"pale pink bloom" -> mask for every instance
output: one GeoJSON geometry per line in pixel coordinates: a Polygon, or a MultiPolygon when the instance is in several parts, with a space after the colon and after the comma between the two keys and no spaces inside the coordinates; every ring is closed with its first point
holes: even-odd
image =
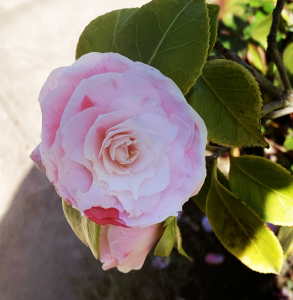
{"type": "Polygon", "coordinates": [[[85,216],[100,224],[111,224],[129,227],[143,227],[162,222],[171,215],[176,216],[186,201],[200,190],[206,176],[205,159],[204,153],[207,135],[206,127],[202,119],[187,103],[179,88],[168,78],[152,67],[139,62],[134,62],[116,53],[90,53],[83,56],[70,66],[56,69],[49,76],[40,93],[39,100],[42,112],[42,141],[31,157],[39,167],[45,169],[47,176],[55,187],[59,195],[85,216]]]}
{"type": "Polygon", "coordinates": [[[117,267],[119,271],[126,273],[132,270],[137,270],[141,268],[149,251],[161,235],[163,231],[162,223],[141,228],[125,228],[120,226],[108,225],[103,225],[101,230],[100,243],[100,260],[103,264],[102,268],[105,270],[115,267],[117,267]]]}

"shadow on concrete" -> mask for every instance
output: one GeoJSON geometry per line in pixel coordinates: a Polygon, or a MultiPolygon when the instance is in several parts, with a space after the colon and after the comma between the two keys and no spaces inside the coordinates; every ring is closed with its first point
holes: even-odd
{"type": "Polygon", "coordinates": [[[10,207],[0,224],[0,300],[18,300],[23,299],[28,300],[83,299],[79,296],[78,285],[86,290],[94,286],[104,275],[100,262],[96,261],[87,247],[80,242],[71,229],[64,216],[60,197],[56,193],[54,187],[50,185],[32,194],[32,191],[38,187],[46,185],[47,177],[35,167],[30,170],[17,191],[10,207]]]}

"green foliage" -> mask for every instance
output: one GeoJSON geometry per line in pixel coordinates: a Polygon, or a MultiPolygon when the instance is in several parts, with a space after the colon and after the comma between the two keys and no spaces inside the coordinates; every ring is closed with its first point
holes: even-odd
{"type": "Polygon", "coordinates": [[[293,151],[293,131],[290,127],[288,130],[288,135],[286,135],[286,138],[284,142],[284,147],[287,149],[285,150],[292,151],[293,151]]]}
{"type": "Polygon", "coordinates": [[[215,4],[207,4],[209,20],[210,28],[210,39],[209,44],[208,55],[212,52],[217,36],[218,18],[219,13],[220,9],[220,6],[215,4]]]}
{"type": "Polygon", "coordinates": [[[207,216],[212,227],[215,233],[225,248],[238,258],[239,260],[253,270],[263,273],[279,273],[281,269],[283,261],[283,256],[282,249],[277,239],[273,233],[259,217],[244,203],[217,181],[215,173],[213,170],[213,177],[211,186],[207,200],[207,216]]]}
{"type": "Polygon", "coordinates": [[[121,27],[127,20],[138,8],[131,8],[129,9],[124,9],[112,11],[104,15],[100,16],[89,23],[84,30],[81,35],[78,42],[76,52],[76,59],[80,58],[83,55],[92,52],[99,52],[101,53],[112,52],[113,43],[115,40],[117,33],[121,27]]]}
{"type": "Polygon", "coordinates": [[[280,166],[264,158],[254,156],[230,157],[230,183],[232,191],[243,201],[255,211],[264,221],[278,225],[293,225],[293,179],[290,173],[280,166]]]}
{"type": "Polygon", "coordinates": [[[293,227],[283,226],[285,227],[281,227],[278,234],[278,238],[283,249],[283,251],[285,255],[288,254],[289,250],[290,252],[292,248],[293,236],[293,227]]]}
{"type": "Polygon", "coordinates": [[[62,198],[62,204],[64,213],[67,220],[73,230],[79,239],[86,245],[90,248],[95,258],[98,259],[99,257],[99,245],[100,237],[101,225],[91,222],[89,218],[81,216],[80,212],[72,207],[72,205],[67,204],[67,202],[62,198]]]}
{"type": "Polygon", "coordinates": [[[206,58],[209,45],[209,22],[207,6],[204,0],[153,0],[134,12],[117,34],[114,43],[113,50],[135,61],[140,61],[150,65],[158,69],[165,75],[169,77],[177,84],[184,94],[186,94],[200,74],[206,58]]]}
{"type": "Polygon", "coordinates": [[[204,120],[208,130],[208,137],[211,141],[220,145],[241,147],[245,145],[248,146],[255,146],[266,147],[267,144],[260,130],[259,121],[261,114],[262,101],[258,85],[252,75],[244,68],[235,62],[223,60],[215,60],[207,62],[200,77],[196,82],[191,91],[187,96],[188,102],[199,114],[204,120]]]}
{"type": "Polygon", "coordinates": [[[254,40],[260,43],[263,47],[265,50],[267,47],[267,37],[269,33],[272,22],[272,15],[268,15],[263,19],[255,26],[254,27],[252,31],[251,36],[254,40]]]}
{"type": "Polygon", "coordinates": [[[165,227],[165,228],[164,232],[157,245],[154,253],[156,256],[165,257],[169,256],[172,250],[175,243],[176,237],[177,218],[173,216],[169,216],[165,221],[163,227],[165,227]]]}
{"type": "Polygon", "coordinates": [[[293,42],[291,42],[285,49],[283,54],[284,66],[286,67],[289,77],[290,82],[292,87],[293,87],[293,52],[293,42]]]}
{"type": "MultiPolygon", "coordinates": [[[[202,212],[206,213],[206,201],[209,190],[211,185],[212,177],[212,165],[207,165],[207,175],[204,183],[198,194],[192,197],[192,199],[197,205],[201,210],[202,212]]],[[[230,187],[229,182],[225,175],[218,169],[217,170],[217,177],[219,181],[223,186],[229,190],[230,190],[230,187]]]]}

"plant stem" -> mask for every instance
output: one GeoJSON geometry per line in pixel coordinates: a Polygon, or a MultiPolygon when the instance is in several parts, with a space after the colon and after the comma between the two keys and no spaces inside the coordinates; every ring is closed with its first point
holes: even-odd
{"type": "Polygon", "coordinates": [[[213,163],[214,161],[215,160],[222,155],[228,151],[229,151],[229,148],[225,147],[226,146],[222,146],[218,148],[218,150],[211,155],[210,156],[206,156],[206,163],[209,164],[213,163]]]}
{"type": "Polygon", "coordinates": [[[293,113],[293,107],[291,106],[289,107],[288,107],[275,111],[273,111],[267,114],[264,119],[267,120],[271,119],[275,119],[283,116],[289,114],[293,113]]]}
{"type": "Polygon", "coordinates": [[[217,151],[217,150],[221,147],[217,146],[206,145],[206,150],[213,152],[217,151]]]}
{"type": "Polygon", "coordinates": [[[286,0],[277,0],[277,3],[275,8],[274,9],[273,14],[273,18],[271,27],[270,32],[267,38],[268,45],[267,50],[268,54],[270,55],[272,60],[275,64],[278,70],[281,79],[285,89],[286,94],[292,92],[291,86],[288,78],[286,70],[284,65],[283,60],[277,48],[277,42],[276,40],[278,27],[281,14],[282,11],[284,7],[285,1],[286,0]]]}

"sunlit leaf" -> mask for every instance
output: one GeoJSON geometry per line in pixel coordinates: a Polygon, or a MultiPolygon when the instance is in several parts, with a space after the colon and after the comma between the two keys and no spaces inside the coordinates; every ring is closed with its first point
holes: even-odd
{"type": "Polygon", "coordinates": [[[285,255],[289,252],[291,251],[293,242],[293,227],[283,226],[285,227],[281,227],[278,234],[278,238],[283,249],[285,255]]]}
{"type": "Polygon", "coordinates": [[[208,55],[210,54],[213,49],[217,37],[218,21],[218,17],[220,9],[220,6],[215,4],[207,4],[208,11],[208,15],[210,19],[209,23],[210,25],[210,39],[209,44],[208,55]]]}
{"type": "Polygon", "coordinates": [[[95,223],[91,221],[86,217],[82,217],[79,211],[75,209],[64,200],[62,200],[62,204],[64,213],[67,220],[73,230],[79,239],[86,245],[90,248],[95,258],[98,259],[99,257],[99,245],[100,237],[101,225],[95,223]]]}
{"type": "Polygon", "coordinates": [[[217,144],[228,146],[235,146],[240,147],[245,146],[257,146],[266,147],[267,145],[261,132],[259,122],[261,115],[262,100],[260,94],[259,88],[253,76],[243,67],[235,62],[224,60],[215,60],[213,61],[207,61],[202,74],[198,79],[188,95],[187,99],[190,105],[198,112],[205,122],[208,130],[208,139],[217,144]]]}
{"type": "Polygon", "coordinates": [[[270,29],[272,22],[272,15],[268,15],[254,27],[252,31],[251,36],[255,41],[259,42],[264,49],[267,49],[267,37],[270,31],[270,29]]]}
{"type": "Polygon", "coordinates": [[[257,47],[249,43],[248,42],[248,47],[247,58],[250,64],[251,64],[260,71],[261,71],[262,74],[265,74],[266,72],[265,58],[265,54],[264,50],[260,47],[257,47]]]}
{"type": "Polygon", "coordinates": [[[124,9],[112,11],[104,15],[100,16],[89,23],[84,30],[81,35],[78,42],[76,52],[76,60],[83,55],[92,52],[101,52],[99,53],[114,52],[112,47],[117,33],[133,12],[134,12],[139,8],[131,8],[129,9],[124,9]]]}
{"type": "Polygon", "coordinates": [[[154,253],[156,256],[165,257],[169,256],[172,250],[175,243],[176,237],[177,218],[172,216],[168,218],[167,218],[163,225],[165,228],[164,232],[157,245],[154,253]]]}
{"type": "MultiPolygon", "coordinates": [[[[212,165],[207,165],[207,175],[204,183],[198,194],[194,196],[191,198],[198,206],[201,210],[202,212],[206,213],[206,201],[209,190],[211,185],[212,175],[212,165]]],[[[229,190],[230,190],[230,187],[229,182],[226,176],[218,169],[217,171],[217,175],[219,182],[229,190]]]]}
{"type": "Polygon", "coordinates": [[[276,237],[273,233],[259,217],[243,202],[224,187],[213,177],[211,188],[207,200],[207,215],[210,223],[215,233],[225,248],[238,258],[239,260],[253,270],[263,273],[279,273],[283,262],[283,254],[282,249],[276,237]]]}
{"type": "Polygon", "coordinates": [[[240,157],[230,157],[230,185],[232,190],[236,195],[256,212],[264,221],[278,225],[293,225],[293,178],[289,172],[279,165],[261,157],[251,156],[244,156],[240,157]]]}
{"type": "Polygon", "coordinates": [[[117,52],[135,61],[140,61],[150,65],[158,69],[165,75],[169,77],[177,84],[184,94],[186,94],[200,74],[206,58],[209,45],[209,22],[207,6],[204,0],[153,0],[140,8],[132,15],[117,34],[114,43],[114,52],[117,52]]]}

